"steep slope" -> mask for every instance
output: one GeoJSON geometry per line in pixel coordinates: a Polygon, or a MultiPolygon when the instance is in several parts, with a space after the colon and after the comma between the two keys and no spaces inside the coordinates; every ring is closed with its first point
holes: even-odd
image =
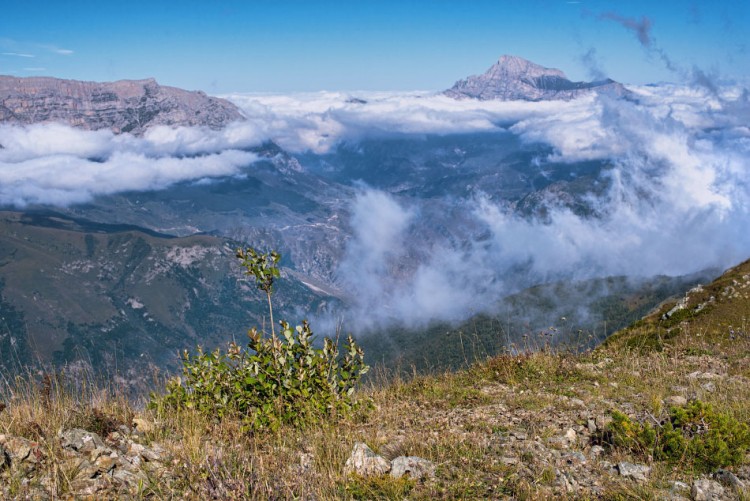
{"type": "MultiPolygon", "coordinates": [[[[655,350],[675,350],[684,345],[701,346],[706,350],[717,352],[733,352],[737,340],[750,338],[750,260],[728,270],[715,280],[708,284],[692,288],[679,299],[666,302],[639,321],[607,339],[603,346],[608,349],[639,348],[646,351],[655,350]]],[[[750,376],[750,364],[746,368],[750,376]]]]}
{"type": "Polygon", "coordinates": [[[136,135],[142,134],[148,127],[156,125],[183,126],[205,126],[217,129],[243,118],[238,108],[228,101],[209,96],[199,91],[195,92],[159,85],[154,79],[136,80],[125,80],[104,83],[67,80],[45,77],[20,78],[0,75],[0,122],[15,124],[31,124],[47,122],[60,122],[88,130],[109,129],[116,133],[129,132],[136,135]]]}
{"type": "Polygon", "coordinates": [[[570,100],[594,92],[623,96],[628,93],[624,86],[610,79],[591,82],[574,82],[569,80],[561,70],[546,68],[516,56],[504,55],[482,75],[474,75],[459,81],[450,89],[446,90],[443,94],[458,99],[470,98],[482,100],[523,100],[530,101],[553,100],[570,100]]]}
{"type": "Polygon", "coordinates": [[[340,257],[346,236],[343,226],[347,220],[347,204],[352,196],[352,190],[301,168],[298,161],[272,142],[248,149],[259,156],[259,160],[246,167],[236,176],[219,178],[204,182],[180,182],[163,190],[140,192],[126,192],[100,197],[88,204],[57,210],[73,217],[118,224],[128,224],[178,236],[186,236],[196,233],[209,233],[266,248],[276,248],[288,259],[287,264],[300,272],[330,284],[335,264],[340,257]]]}
{"type": "MultiPolygon", "coordinates": [[[[248,328],[264,323],[265,306],[254,287],[243,278],[234,256],[238,244],[229,240],[205,235],[176,238],[133,227],[92,223],[53,214],[0,212],[0,359],[4,369],[18,369],[27,364],[55,362],[59,366],[73,363],[91,366],[95,371],[116,372],[135,382],[148,377],[150,368],[174,368],[179,350],[194,348],[197,344],[211,346],[242,337],[248,328]]],[[[298,306],[313,313],[327,298],[313,292],[284,270],[282,291],[275,302],[281,319],[298,306]]]]}

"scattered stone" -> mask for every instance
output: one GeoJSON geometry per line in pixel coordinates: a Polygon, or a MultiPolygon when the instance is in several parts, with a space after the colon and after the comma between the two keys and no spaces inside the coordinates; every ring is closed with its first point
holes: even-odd
{"type": "Polygon", "coordinates": [[[588,419],[587,422],[587,426],[588,430],[590,433],[594,433],[597,431],[597,427],[595,419],[588,419]]]}
{"type": "Polygon", "coordinates": [[[677,495],[681,495],[690,492],[690,486],[684,482],[678,481],[671,481],[670,484],[671,485],[670,492],[673,496],[677,495]]]}
{"type": "Polygon", "coordinates": [[[311,470],[314,465],[314,455],[308,452],[304,452],[299,454],[299,459],[300,463],[299,467],[301,472],[305,472],[311,470]]]}
{"type": "Polygon", "coordinates": [[[568,443],[572,444],[576,441],[577,435],[575,430],[571,428],[569,428],[566,432],[564,436],[568,443]]]}
{"type": "Polygon", "coordinates": [[[162,461],[165,452],[163,448],[157,444],[152,443],[150,448],[145,448],[140,452],[140,456],[146,461],[155,462],[162,461]]]}
{"type": "Polygon", "coordinates": [[[520,431],[512,431],[508,434],[517,440],[521,441],[529,439],[527,433],[520,431]]]}
{"type": "Polygon", "coordinates": [[[705,477],[701,477],[693,482],[691,490],[691,498],[695,501],[710,501],[723,499],[724,493],[724,487],[717,481],[705,477]]]}
{"type": "Polygon", "coordinates": [[[586,458],[584,454],[578,451],[575,451],[570,453],[563,455],[567,463],[574,465],[581,464],[586,462],[586,458]]]}
{"type": "Polygon", "coordinates": [[[38,443],[24,438],[5,435],[0,435],[0,464],[0,470],[10,466],[25,475],[29,474],[36,470],[45,459],[47,455],[40,448],[38,443]]]}
{"type": "Polygon", "coordinates": [[[558,484],[564,488],[567,493],[571,494],[577,491],[579,487],[578,482],[569,474],[562,472],[559,470],[555,470],[555,472],[558,484]]]}
{"type": "Polygon", "coordinates": [[[720,379],[725,377],[719,374],[708,372],[695,371],[686,376],[690,379],[712,380],[716,379],[720,379]]]}
{"type": "Polygon", "coordinates": [[[708,382],[703,384],[702,383],[701,388],[704,390],[710,393],[714,392],[716,388],[714,383],[712,382],[708,382]]]}
{"type": "Polygon", "coordinates": [[[670,406],[681,407],[679,406],[684,406],[687,404],[687,400],[685,397],[678,395],[674,395],[672,396],[666,398],[668,399],[665,399],[665,403],[670,406]]]}
{"type": "Polygon", "coordinates": [[[595,445],[591,447],[590,453],[592,457],[597,457],[604,453],[605,451],[604,447],[597,445],[595,445]]]}
{"type": "Polygon", "coordinates": [[[133,433],[133,429],[128,426],[124,424],[123,424],[118,427],[119,434],[120,433],[125,436],[130,435],[133,433]]]}
{"type": "Polygon", "coordinates": [[[411,456],[401,456],[396,458],[392,461],[390,475],[397,479],[407,475],[414,480],[421,480],[429,478],[434,478],[435,468],[434,464],[428,460],[419,457],[411,456]]]}
{"type": "Polygon", "coordinates": [[[105,447],[103,442],[99,435],[95,433],[80,429],[74,428],[75,429],[65,430],[60,432],[59,437],[63,448],[79,452],[90,452],[96,449],[105,447]]]}
{"type": "Polygon", "coordinates": [[[347,475],[353,473],[364,477],[371,476],[379,476],[388,473],[391,469],[391,464],[384,458],[376,454],[365,444],[361,442],[357,442],[354,446],[351,454],[349,458],[346,462],[344,471],[347,475]]]}
{"type": "Polygon", "coordinates": [[[612,423],[613,418],[609,415],[601,415],[596,418],[596,422],[597,430],[606,430],[609,424],[612,423]]]}
{"type": "Polygon", "coordinates": [[[720,469],[713,474],[715,479],[724,485],[730,487],[736,494],[742,491],[746,488],[746,484],[741,480],[732,472],[724,469],[720,469]]]}
{"type": "Polygon", "coordinates": [[[139,456],[145,451],[146,447],[140,444],[136,443],[130,443],[128,449],[127,447],[126,453],[131,456],[139,456]]]}
{"type": "Polygon", "coordinates": [[[638,482],[645,482],[650,474],[651,468],[647,466],[625,462],[621,462],[617,464],[617,469],[620,475],[624,477],[631,478],[638,482]]]}
{"type": "MultiPolygon", "coordinates": [[[[152,474],[161,477],[166,474],[165,469],[160,463],[152,463],[165,457],[165,451],[155,443],[148,447],[136,443],[119,432],[110,433],[105,441],[96,433],[81,429],[60,430],[58,435],[63,451],[62,463],[64,471],[69,472],[70,487],[76,498],[87,499],[109,499],[120,498],[127,492],[134,492],[148,480],[152,474]]],[[[47,460],[46,456],[37,443],[18,437],[0,435],[0,443],[1,451],[6,460],[6,465],[28,477],[23,480],[34,493],[30,498],[36,499],[50,499],[50,492],[55,492],[55,483],[49,475],[34,477],[28,475],[38,469],[38,464],[47,460]]],[[[0,485],[0,497],[8,493],[0,485]]]]}

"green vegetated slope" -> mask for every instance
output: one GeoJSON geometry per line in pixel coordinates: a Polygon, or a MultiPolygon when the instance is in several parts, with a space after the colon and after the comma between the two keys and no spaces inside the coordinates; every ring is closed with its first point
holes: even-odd
{"type": "MultiPolygon", "coordinates": [[[[0,344],[2,365],[5,370],[16,370],[30,364],[54,364],[58,367],[82,363],[96,371],[122,375],[127,379],[137,380],[148,375],[153,368],[176,368],[178,351],[201,345],[210,347],[244,336],[249,326],[263,323],[263,305],[255,289],[243,279],[234,258],[236,244],[226,239],[203,235],[177,238],[123,225],[106,225],[47,214],[1,212],[0,217],[0,344]]],[[[286,292],[279,296],[280,308],[301,304],[314,310],[320,299],[297,281],[290,280],[286,292]]]]}
{"type": "Polygon", "coordinates": [[[707,350],[734,352],[735,343],[750,333],[750,261],[746,261],[726,271],[719,277],[706,285],[696,286],[677,299],[665,303],[645,317],[607,339],[604,343],[603,349],[636,348],[646,351],[657,350],[673,350],[684,343],[707,350]]]}

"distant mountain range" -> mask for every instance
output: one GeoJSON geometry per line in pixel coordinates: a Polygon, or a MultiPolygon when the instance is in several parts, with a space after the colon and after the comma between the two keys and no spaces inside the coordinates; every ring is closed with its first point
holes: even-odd
{"type": "Polygon", "coordinates": [[[181,126],[206,126],[217,129],[225,126],[230,122],[243,119],[243,115],[235,105],[228,101],[207,95],[201,91],[192,92],[176,88],[159,85],[154,79],[136,80],[123,80],[105,83],[76,81],[45,77],[20,78],[0,75],[0,122],[26,125],[47,122],[59,122],[87,130],[110,129],[116,133],[129,132],[139,136],[149,127],[156,125],[181,126]]]}
{"type": "MultiPolygon", "coordinates": [[[[160,85],[152,78],[141,80],[123,80],[112,82],[89,82],[43,77],[22,78],[9,76],[0,76],[0,123],[27,125],[36,123],[59,122],[87,130],[109,129],[116,133],[130,133],[141,136],[149,127],[157,125],[178,126],[203,126],[219,129],[234,121],[243,120],[243,115],[237,106],[226,100],[209,96],[200,91],[189,91],[160,85]]],[[[456,99],[544,101],[542,100],[571,100],[593,92],[625,97],[630,93],[623,85],[610,79],[591,82],[572,82],[560,70],[543,67],[519,57],[504,55],[482,75],[476,75],[460,80],[443,94],[456,99]]]]}
{"type": "Polygon", "coordinates": [[[451,88],[443,92],[447,96],[458,99],[472,98],[482,100],[519,100],[532,101],[555,100],[571,100],[593,92],[613,95],[621,97],[628,95],[627,89],[621,84],[610,79],[591,82],[574,82],[568,79],[562,71],[541,66],[516,56],[504,55],[482,75],[474,75],[459,81],[451,88]]]}

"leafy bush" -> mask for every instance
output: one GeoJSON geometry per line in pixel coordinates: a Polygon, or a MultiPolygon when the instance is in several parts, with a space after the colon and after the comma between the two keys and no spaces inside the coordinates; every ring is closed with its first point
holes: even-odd
{"type": "MultiPolygon", "coordinates": [[[[320,349],[313,346],[313,334],[306,320],[294,328],[282,320],[279,338],[273,330],[270,337],[253,327],[248,333],[249,340],[246,349],[232,342],[225,352],[219,349],[206,353],[199,347],[195,356],[186,351],[182,355],[182,376],[168,380],[164,396],[151,396],[150,407],[163,410],[189,408],[219,419],[229,416],[242,418],[249,430],[276,429],[284,422],[299,426],[321,416],[347,415],[358,405],[353,395],[356,384],[369,369],[364,363],[362,350],[349,335],[341,357],[337,343],[326,337],[320,349]]],[[[237,255],[269,299],[269,309],[272,315],[270,298],[274,278],[280,276],[276,264],[280,257],[277,253],[261,254],[250,248],[245,251],[239,250],[237,255]]]]}
{"type": "Polygon", "coordinates": [[[610,444],[657,459],[677,463],[690,463],[697,471],[710,472],[717,468],[741,464],[750,448],[750,430],[747,425],[725,414],[714,411],[711,405],[697,400],[689,403],[685,406],[671,408],[667,419],[653,426],[648,423],[640,423],[632,420],[621,412],[613,411],[612,416],[613,420],[608,427],[610,444]]]}

